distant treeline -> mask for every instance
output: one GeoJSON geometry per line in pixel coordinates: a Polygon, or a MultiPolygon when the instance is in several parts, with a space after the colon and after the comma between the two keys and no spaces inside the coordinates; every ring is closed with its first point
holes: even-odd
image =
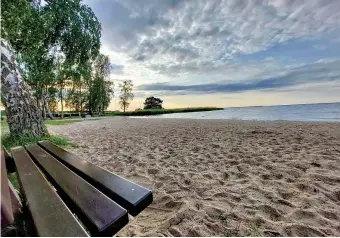
{"type": "Polygon", "coordinates": [[[132,111],[123,112],[115,111],[107,111],[103,114],[106,116],[141,116],[156,115],[161,114],[178,113],[195,112],[204,111],[223,110],[223,108],[211,107],[199,107],[193,108],[195,107],[191,108],[186,108],[166,109],[148,109],[132,111]]]}
{"type": "MultiPolygon", "coordinates": [[[[192,107],[191,108],[187,108],[165,109],[138,109],[135,111],[129,111],[125,112],[117,111],[106,111],[100,116],[140,116],[157,115],[161,114],[178,113],[179,113],[206,111],[222,110],[225,108],[209,107],[192,107]]],[[[79,117],[79,112],[73,111],[65,111],[64,113],[64,117],[79,117]]],[[[60,117],[60,113],[53,113],[53,116],[58,117],[60,117]]],[[[5,111],[1,111],[1,116],[6,116],[6,112],[5,111]]],[[[83,117],[89,112],[83,112],[81,115],[83,117]]]]}

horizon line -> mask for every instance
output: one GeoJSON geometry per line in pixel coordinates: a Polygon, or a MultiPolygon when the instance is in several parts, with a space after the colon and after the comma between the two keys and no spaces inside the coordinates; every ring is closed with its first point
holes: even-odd
{"type": "Polygon", "coordinates": [[[304,103],[290,104],[286,104],[270,105],[260,105],[244,106],[235,106],[223,107],[224,109],[231,108],[238,108],[255,107],[267,107],[284,106],[289,106],[306,105],[323,104],[333,104],[340,103],[340,101],[336,101],[338,102],[328,102],[312,103],[304,103]]]}

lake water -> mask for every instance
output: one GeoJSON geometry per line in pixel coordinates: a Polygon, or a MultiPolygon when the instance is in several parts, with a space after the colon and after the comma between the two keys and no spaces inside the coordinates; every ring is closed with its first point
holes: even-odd
{"type": "Polygon", "coordinates": [[[266,106],[227,108],[223,110],[215,111],[202,112],[182,113],[166,114],[150,117],[157,118],[179,118],[202,119],[229,119],[252,120],[277,120],[300,121],[319,121],[340,122],[340,102],[338,103],[331,103],[309,104],[292,105],[270,106],[266,106]]]}

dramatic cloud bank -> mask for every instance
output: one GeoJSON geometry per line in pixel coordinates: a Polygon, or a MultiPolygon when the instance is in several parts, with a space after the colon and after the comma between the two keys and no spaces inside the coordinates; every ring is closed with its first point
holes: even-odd
{"type": "Polygon", "coordinates": [[[223,92],[239,92],[251,90],[273,89],[308,83],[340,80],[340,59],[332,62],[319,62],[294,68],[283,72],[279,75],[266,78],[255,79],[238,82],[192,85],[178,85],[163,83],[157,83],[139,86],[139,90],[162,91],[170,91],[177,92],[175,91],[200,92],[206,93],[223,92]]]}
{"type": "Polygon", "coordinates": [[[119,1],[107,0],[88,0],[84,2],[91,6],[102,23],[103,29],[102,45],[104,53],[109,54],[114,66],[111,77],[117,80],[131,79],[135,82],[136,88],[140,94],[157,93],[166,95],[208,93],[230,93],[283,88],[297,86],[302,84],[339,82],[340,38],[340,1],[316,0],[279,0],[265,1],[249,0],[214,1],[150,0],[123,0],[119,1]]]}

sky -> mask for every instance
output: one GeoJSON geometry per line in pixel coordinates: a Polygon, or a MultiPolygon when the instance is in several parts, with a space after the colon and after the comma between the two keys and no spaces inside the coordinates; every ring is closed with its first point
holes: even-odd
{"type": "Polygon", "coordinates": [[[119,90],[117,85],[123,80],[133,80],[135,97],[131,105],[130,110],[142,107],[146,97],[153,96],[162,98],[164,108],[208,106],[229,107],[238,106],[271,105],[330,102],[340,102],[340,1],[336,0],[272,0],[264,1],[250,0],[210,1],[196,0],[84,0],[84,3],[90,6],[102,24],[101,52],[109,56],[113,67],[110,77],[115,83],[115,97],[109,106],[109,110],[119,110],[118,99],[119,90]]]}

